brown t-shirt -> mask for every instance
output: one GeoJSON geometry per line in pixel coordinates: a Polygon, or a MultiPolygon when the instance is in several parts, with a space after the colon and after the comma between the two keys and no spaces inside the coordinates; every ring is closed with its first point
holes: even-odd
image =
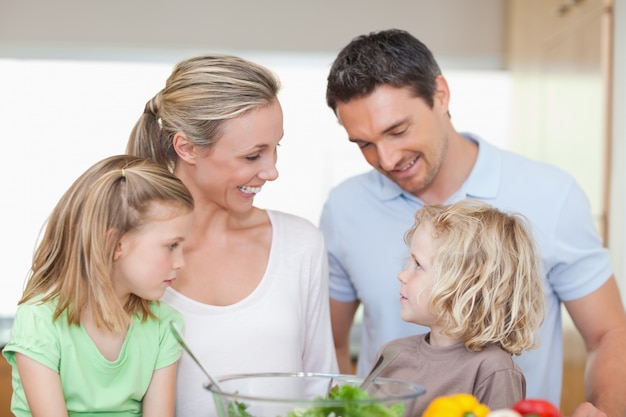
{"type": "Polygon", "coordinates": [[[428,333],[395,340],[389,343],[403,347],[401,353],[381,372],[380,376],[408,381],[422,385],[427,390],[425,394],[417,398],[412,416],[421,416],[428,405],[434,398],[459,393],[468,393],[474,395],[481,403],[486,405],[492,410],[511,407],[515,402],[525,398],[526,386],[524,375],[511,356],[497,345],[491,345],[478,352],[468,351],[462,343],[445,347],[433,347],[427,341],[428,333]]]}

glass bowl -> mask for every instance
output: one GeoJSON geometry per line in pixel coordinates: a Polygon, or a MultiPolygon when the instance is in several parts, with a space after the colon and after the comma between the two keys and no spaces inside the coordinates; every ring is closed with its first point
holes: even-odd
{"type": "Polygon", "coordinates": [[[378,417],[406,417],[411,416],[415,399],[426,391],[420,385],[395,379],[377,377],[366,390],[368,398],[354,398],[354,393],[361,390],[342,387],[348,385],[357,389],[364,378],[352,375],[308,373],[256,373],[231,375],[219,377],[217,382],[222,391],[218,391],[215,386],[209,384],[206,388],[212,393],[219,417],[378,417]],[[328,393],[331,386],[341,394],[341,399],[328,399],[328,393]]]}

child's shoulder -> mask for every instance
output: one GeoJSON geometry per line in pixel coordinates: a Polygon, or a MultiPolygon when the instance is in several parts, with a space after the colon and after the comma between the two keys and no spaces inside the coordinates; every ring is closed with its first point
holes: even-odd
{"type": "Polygon", "coordinates": [[[39,317],[49,319],[53,316],[57,306],[57,298],[45,301],[41,301],[42,296],[38,296],[40,297],[33,298],[25,302],[21,303],[18,307],[16,311],[15,317],[25,318],[28,317],[39,317]]]}
{"type": "Polygon", "coordinates": [[[150,304],[150,309],[152,313],[156,318],[156,322],[165,323],[169,326],[169,322],[174,321],[179,327],[182,326],[183,321],[182,314],[177,310],[173,307],[167,303],[162,301],[152,301],[150,304]]]}
{"type": "Polygon", "coordinates": [[[481,368],[488,372],[496,372],[504,370],[512,370],[521,371],[511,355],[503,349],[498,344],[492,344],[486,346],[474,355],[480,362],[480,368],[481,368]]]}
{"type": "Polygon", "coordinates": [[[150,309],[153,314],[159,319],[163,320],[164,319],[171,319],[180,316],[180,313],[173,307],[167,303],[162,301],[150,301],[150,309]]]}
{"type": "Polygon", "coordinates": [[[401,349],[417,349],[420,344],[426,339],[427,333],[425,334],[420,334],[409,336],[404,337],[393,340],[389,342],[380,349],[381,352],[387,345],[393,345],[398,347],[401,349]]]}

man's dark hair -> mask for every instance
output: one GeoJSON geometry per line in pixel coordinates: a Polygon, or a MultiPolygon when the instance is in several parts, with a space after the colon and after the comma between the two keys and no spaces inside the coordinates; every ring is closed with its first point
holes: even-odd
{"type": "Polygon", "coordinates": [[[431,108],[434,104],[433,97],[436,90],[435,78],[442,73],[431,51],[421,42],[405,30],[391,29],[357,37],[340,51],[331,68],[328,78],[326,97],[328,106],[335,111],[338,102],[347,102],[355,98],[361,98],[371,94],[379,85],[388,85],[399,88],[409,87],[417,97],[422,97],[431,108]]]}

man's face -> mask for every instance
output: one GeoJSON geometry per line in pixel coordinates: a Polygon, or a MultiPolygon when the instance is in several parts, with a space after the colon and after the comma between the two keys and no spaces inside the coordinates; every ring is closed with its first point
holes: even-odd
{"type": "Polygon", "coordinates": [[[431,185],[438,173],[447,152],[448,141],[447,128],[449,124],[447,87],[444,81],[437,83],[444,91],[439,88],[434,97],[434,104],[432,108],[422,99],[415,97],[409,88],[398,88],[386,85],[379,86],[368,96],[337,104],[336,111],[337,117],[347,132],[350,140],[358,145],[365,158],[370,165],[396,183],[406,191],[418,196],[431,185]]]}

